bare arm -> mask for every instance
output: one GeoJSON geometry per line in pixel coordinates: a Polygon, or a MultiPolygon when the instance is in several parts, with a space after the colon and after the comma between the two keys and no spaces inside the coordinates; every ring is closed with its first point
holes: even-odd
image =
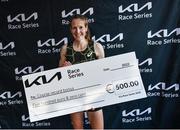
{"type": "Polygon", "coordinates": [[[66,56],[67,44],[64,44],[61,49],[60,54],[59,67],[63,67],[66,60],[66,56]]]}
{"type": "Polygon", "coordinates": [[[95,43],[94,46],[95,52],[98,59],[106,57],[105,56],[104,49],[102,45],[99,43],[95,43]]]}

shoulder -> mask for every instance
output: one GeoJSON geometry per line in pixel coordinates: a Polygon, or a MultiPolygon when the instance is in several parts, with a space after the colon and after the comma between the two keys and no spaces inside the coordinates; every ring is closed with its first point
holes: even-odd
{"type": "Polygon", "coordinates": [[[104,58],[105,54],[104,53],[104,49],[102,45],[103,44],[98,43],[94,43],[94,47],[96,55],[98,58],[99,59],[100,58],[104,58]]]}
{"type": "Polygon", "coordinates": [[[65,44],[61,47],[61,51],[67,51],[68,49],[72,49],[74,47],[70,44],[65,44]]]}
{"type": "Polygon", "coordinates": [[[62,45],[61,49],[64,50],[62,49],[67,49],[68,45],[69,44],[66,44],[62,45]]]}
{"type": "Polygon", "coordinates": [[[98,51],[104,51],[104,49],[102,45],[103,44],[98,43],[94,43],[94,47],[95,51],[96,51],[100,52],[98,51]]]}
{"type": "Polygon", "coordinates": [[[94,43],[94,46],[97,50],[99,48],[103,48],[103,46],[99,43],[94,43]]]}
{"type": "Polygon", "coordinates": [[[67,49],[68,45],[69,44],[65,44],[60,48],[63,49],[67,49]]]}

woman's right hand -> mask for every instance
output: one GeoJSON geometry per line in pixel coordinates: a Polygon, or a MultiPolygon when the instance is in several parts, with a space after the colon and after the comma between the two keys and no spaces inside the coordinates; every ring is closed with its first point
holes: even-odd
{"type": "Polygon", "coordinates": [[[65,61],[62,66],[65,67],[63,66],[68,66],[72,65],[71,62],[67,61],[65,61]]]}

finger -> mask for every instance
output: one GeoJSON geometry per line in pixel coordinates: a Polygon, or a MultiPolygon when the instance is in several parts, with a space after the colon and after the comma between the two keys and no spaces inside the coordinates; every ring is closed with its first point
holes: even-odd
{"type": "Polygon", "coordinates": [[[63,64],[63,66],[68,66],[72,64],[68,61],[65,61],[63,64]]]}

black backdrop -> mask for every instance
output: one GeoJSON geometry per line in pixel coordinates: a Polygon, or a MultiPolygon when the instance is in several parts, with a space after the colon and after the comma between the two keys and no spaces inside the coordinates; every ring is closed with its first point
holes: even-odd
{"type": "MultiPolygon", "coordinates": [[[[103,45],[105,49],[106,57],[133,51],[135,51],[139,62],[139,66],[148,98],[114,105],[103,108],[105,121],[105,128],[180,128],[180,96],[179,84],[180,80],[180,0],[101,0],[27,0],[1,0],[0,5],[0,128],[72,128],[68,115],[41,121],[30,123],[29,118],[24,90],[22,83],[21,76],[27,74],[38,72],[55,68],[58,66],[60,48],[63,44],[71,42],[68,23],[70,18],[73,14],[83,14],[88,17],[93,39],[103,45]]],[[[89,123],[85,112],[85,127],[89,129],[89,123]]]]}

